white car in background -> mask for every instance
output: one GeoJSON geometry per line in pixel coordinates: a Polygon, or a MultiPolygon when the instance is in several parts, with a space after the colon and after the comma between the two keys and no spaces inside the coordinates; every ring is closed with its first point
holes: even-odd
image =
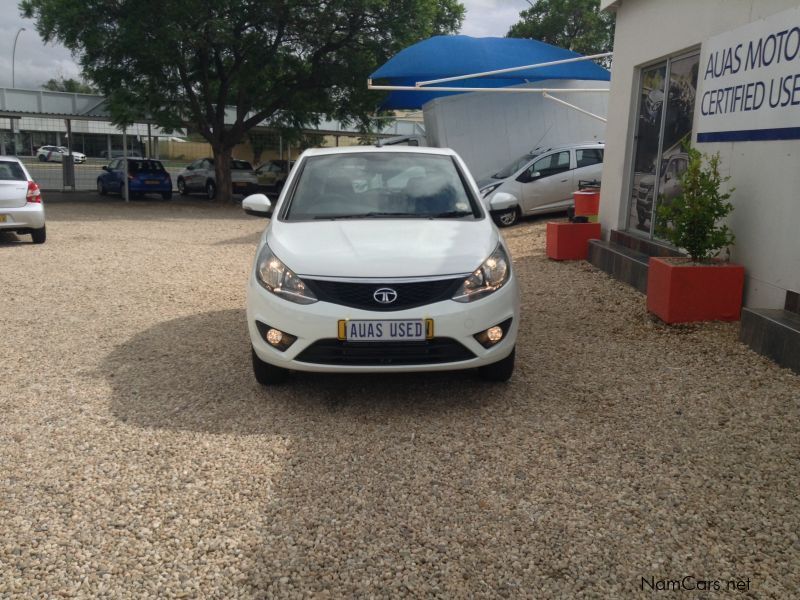
{"type": "MultiPolygon", "coordinates": [[[[512,376],[520,311],[518,286],[508,249],[482,203],[476,185],[460,157],[450,149],[386,146],[313,149],[303,153],[291,172],[259,244],[247,291],[247,319],[252,345],[252,361],[256,379],[263,384],[281,383],[290,371],[372,373],[477,369],[486,380],[505,381],[512,376]]],[[[270,214],[273,205],[264,194],[245,197],[242,206],[249,214],[270,214]]]]}
{"type": "MultiPolygon", "coordinates": [[[[63,162],[63,157],[70,155],[68,148],[61,146],[41,146],[37,151],[36,155],[40,162],[63,162]]],[[[86,162],[86,155],[78,152],[72,151],[73,162],[76,164],[81,164],[86,162]]]]}
{"type": "Polygon", "coordinates": [[[17,157],[0,156],[0,231],[11,231],[20,234],[31,234],[34,243],[41,244],[46,241],[45,215],[40,188],[32,178],[21,161],[17,157]]]}
{"type": "Polygon", "coordinates": [[[490,177],[479,182],[481,194],[489,204],[492,215],[499,227],[507,227],[516,224],[522,216],[565,211],[574,204],[573,193],[579,189],[581,182],[601,182],[604,151],[604,142],[588,142],[545,148],[538,148],[514,161],[505,168],[490,177]]]}

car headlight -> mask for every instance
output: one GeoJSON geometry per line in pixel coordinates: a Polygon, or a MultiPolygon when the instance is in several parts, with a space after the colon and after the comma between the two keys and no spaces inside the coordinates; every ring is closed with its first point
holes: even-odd
{"type": "Polygon", "coordinates": [[[300,278],[275,256],[267,245],[264,245],[257,259],[256,276],[259,283],[270,292],[289,301],[300,304],[309,304],[319,301],[316,297],[300,278]]]}
{"type": "Polygon", "coordinates": [[[490,185],[481,189],[480,191],[482,198],[485,198],[501,186],[503,182],[499,182],[490,185]]]}
{"type": "Polygon", "coordinates": [[[468,303],[484,297],[500,289],[509,280],[511,269],[511,263],[501,244],[499,244],[493,253],[482,263],[480,267],[467,278],[458,289],[452,299],[457,302],[468,303]]]}

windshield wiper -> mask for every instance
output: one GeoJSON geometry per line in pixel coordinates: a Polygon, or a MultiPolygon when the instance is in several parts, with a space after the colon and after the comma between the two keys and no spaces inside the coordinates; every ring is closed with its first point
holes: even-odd
{"type": "Polygon", "coordinates": [[[420,218],[426,216],[407,213],[383,212],[368,212],[368,213],[337,215],[321,215],[313,216],[314,220],[340,220],[353,219],[376,218],[386,217],[407,218],[420,218]]]}
{"type": "Polygon", "coordinates": [[[457,211],[446,211],[448,212],[436,213],[438,214],[425,215],[428,219],[439,218],[457,218],[469,216],[473,216],[473,212],[457,211]]]}

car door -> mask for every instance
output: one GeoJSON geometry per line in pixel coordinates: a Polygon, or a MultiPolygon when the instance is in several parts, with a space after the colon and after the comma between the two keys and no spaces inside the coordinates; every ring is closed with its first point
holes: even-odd
{"type": "Polygon", "coordinates": [[[109,168],[109,181],[108,190],[121,193],[124,185],[123,159],[117,159],[113,160],[109,168]]]}
{"type": "Polygon", "coordinates": [[[537,159],[517,177],[517,181],[521,183],[521,201],[523,213],[542,212],[566,208],[571,200],[574,189],[571,152],[567,149],[549,154],[537,159]]]}
{"type": "Polygon", "coordinates": [[[186,181],[187,187],[194,191],[202,190],[204,186],[205,180],[203,169],[204,159],[200,159],[191,164],[191,169],[187,176],[186,181]]]}
{"type": "Polygon", "coordinates": [[[204,159],[198,172],[198,187],[201,189],[205,189],[206,183],[209,179],[215,182],[215,170],[213,160],[209,159],[204,159]]]}
{"type": "Polygon", "coordinates": [[[590,181],[594,180],[601,181],[602,175],[602,167],[604,152],[603,148],[592,147],[588,148],[578,148],[575,150],[576,156],[576,167],[574,177],[575,188],[577,191],[580,181],[590,181]]]}

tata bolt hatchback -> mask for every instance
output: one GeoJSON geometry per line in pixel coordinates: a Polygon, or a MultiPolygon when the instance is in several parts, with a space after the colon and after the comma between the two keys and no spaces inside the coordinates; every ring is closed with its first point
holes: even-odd
{"type": "MultiPolygon", "coordinates": [[[[289,371],[352,372],[396,372],[477,369],[487,379],[504,382],[512,375],[519,318],[518,287],[507,248],[481,201],[477,188],[464,163],[452,150],[393,146],[316,149],[305,152],[293,169],[276,204],[270,224],[262,236],[248,286],[247,319],[253,348],[252,359],[256,379],[264,385],[283,381],[289,371]]],[[[258,193],[243,200],[243,208],[250,213],[268,213],[272,208],[267,197],[258,193]]]]}

